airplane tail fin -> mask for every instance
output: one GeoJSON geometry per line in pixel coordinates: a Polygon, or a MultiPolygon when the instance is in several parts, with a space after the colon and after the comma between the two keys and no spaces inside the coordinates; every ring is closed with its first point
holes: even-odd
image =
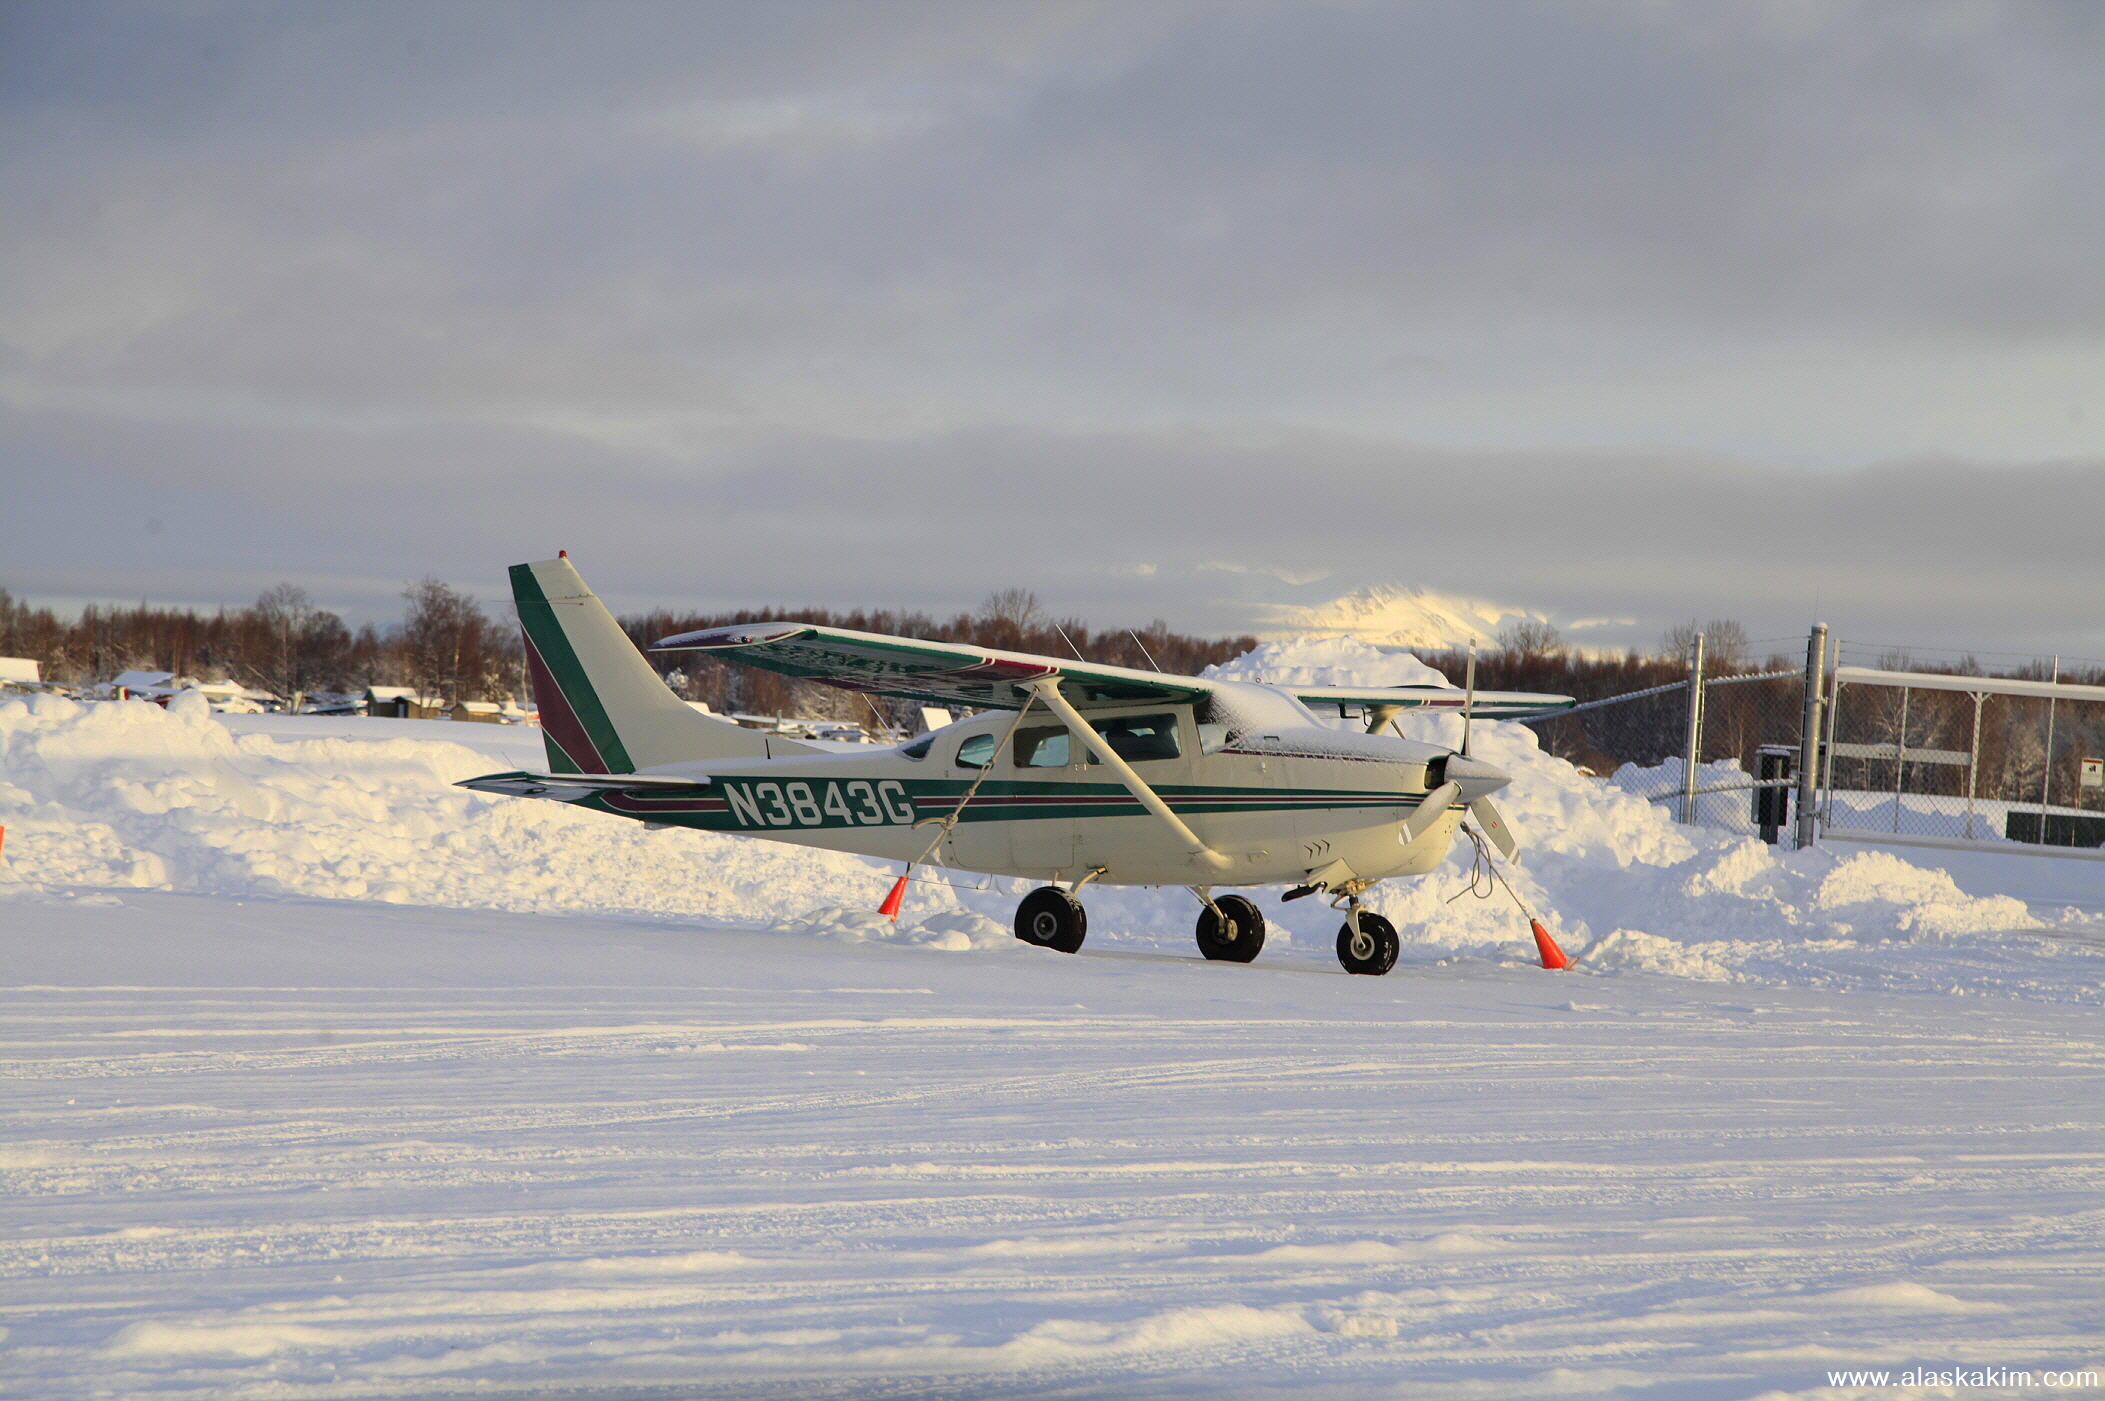
{"type": "MultiPolygon", "coordinates": [[[[771,743],[765,736],[698,713],[670,691],[568,561],[563,558],[511,566],[510,578],[525,637],[525,650],[551,773],[630,773],[680,761],[768,757],[771,743]]],[[[803,749],[776,741],[775,750],[803,749]]]]}

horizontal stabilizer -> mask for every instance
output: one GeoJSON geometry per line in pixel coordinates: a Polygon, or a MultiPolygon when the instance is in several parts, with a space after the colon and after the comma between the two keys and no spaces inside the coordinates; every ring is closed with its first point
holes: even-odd
{"type": "Polygon", "coordinates": [[[712,780],[706,776],[669,777],[665,776],[535,773],[517,771],[508,773],[486,775],[458,782],[454,785],[476,791],[526,797],[552,796],[570,798],[603,791],[632,791],[658,793],[692,792],[707,788],[712,780]]]}

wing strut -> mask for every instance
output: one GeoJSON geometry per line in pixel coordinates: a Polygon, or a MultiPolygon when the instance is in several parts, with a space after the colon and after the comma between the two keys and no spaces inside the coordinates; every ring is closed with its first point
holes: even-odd
{"type": "Polygon", "coordinates": [[[1057,678],[1030,683],[1029,690],[1062,720],[1071,734],[1115,774],[1141,804],[1185,843],[1195,864],[1217,872],[1232,869],[1232,859],[1208,847],[1169,807],[1155,792],[1059,692],[1057,678]]]}

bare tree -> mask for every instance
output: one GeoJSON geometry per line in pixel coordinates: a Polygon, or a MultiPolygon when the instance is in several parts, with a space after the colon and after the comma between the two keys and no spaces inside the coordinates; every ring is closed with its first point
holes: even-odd
{"type": "Polygon", "coordinates": [[[403,592],[408,603],[401,635],[403,661],[409,684],[421,694],[449,701],[483,698],[488,685],[494,631],[488,618],[475,599],[450,587],[435,576],[429,575],[403,592]]]}
{"type": "Polygon", "coordinates": [[[1035,594],[1025,589],[1012,587],[990,593],[980,606],[970,635],[981,645],[1010,650],[1031,650],[1032,635],[1042,627],[1042,610],[1035,594]]]}
{"type": "Polygon", "coordinates": [[[264,592],[240,618],[241,648],[236,667],[250,682],[289,700],[298,693],[337,686],[342,680],[350,636],[339,615],[319,609],[305,590],[287,581],[264,592]]]}
{"type": "Polygon", "coordinates": [[[1685,659],[1696,634],[1704,635],[1706,671],[1730,671],[1744,666],[1749,652],[1749,640],[1744,626],[1738,620],[1717,618],[1702,622],[1692,619],[1668,628],[1662,636],[1660,657],[1670,660],[1685,659]]]}
{"type": "Polygon", "coordinates": [[[1028,632],[1040,624],[1042,613],[1040,602],[1032,591],[1017,586],[990,593],[979,607],[978,616],[987,622],[1012,624],[1019,632],[1028,632]]]}
{"type": "Polygon", "coordinates": [[[1556,655],[1565,650],[1560,630],[1546,619],[1524,618],[1507,624],[1500,629],[1497,637],[1501,647],[1516,662],[1527,662],[1556,655]]]}

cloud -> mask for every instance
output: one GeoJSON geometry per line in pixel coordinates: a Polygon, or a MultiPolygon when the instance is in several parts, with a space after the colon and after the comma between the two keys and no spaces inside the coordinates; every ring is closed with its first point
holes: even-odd
{"type": "Polygon", "coordinates": [[[1332,577],[1335,571],[1329,568],[1299,569],[1214,560],[1203,560],[1192,567],[1195,573],[1204,574],[1210,572],[1264,576],[1293,587],[1317,583],[1332,577]]]}
{"type": "Polygon", "coordinates": [[[1183,629],[1235,633],[1369,585],[1418,586],[1553,617],[1634,619],[1587,630],[1589,646],[1650,645],[1668,623],[1691,616],[1740,618],[1757,638],[1792,634],[1822,614],[1841,631],[1929,644],[2105,654],[2092,600],[2105,588],[2105,557],[2092,547],[2093,522],[2105,518],[2105,473],[2086,465],[1993,469],[1925,460],[1833,474],[1685,453],[1463,452],[1312,433],[1251,442],[1200,435],[1056,435],[1016,430],[879,441],[809,437],[753,444],[675,469],[542,433],[484,427],[342,436],[322,430],[183,429],[49,416],[16,442],[41,465],[16,486],[11,517],[44,527],[10,541],[8,586],[18,593],[243,601],[284,577],[357,614],[398,616],[401,584],[433,569],[491,599],[503,597],[503,566],[566,548],[617,608],[898,605],[945,614],[1010,585],[1033,589],[1053,612],[1114,626],[1160,615],[1183,629]],[[228,461],[297,464],[284,473],[225,474],[228,461]],[[1155,566],[1150,575],[1105,566],[1139,557],[1155,566]]]}
{"type": "Polygon", "coordinates": [[[2022,5],[1036,4],[340,7],[87,3],[0,12],[0,484],[9,494],[5,586],[23,594],[239,601],[282,577],[329,581],[352,611],[393,612],[399,581],[431,570],[494,591],[500,565],[568,543],[603,560],[601,586],[634,602],[870,601],[948,608],[1014,582],[1108,622],[1156,616],[1223,631],[1370,584],[1416,585],[1604,623],[1604,644],[1698,612],[1791,626],[1838,599],[1900,636],[2032,637],[2105,651],[2076,598],[2097,579],[2079,521],[2105,462],[2105,94],[2094,81],[2105,21],[2087,7],[2022,5]]]}

